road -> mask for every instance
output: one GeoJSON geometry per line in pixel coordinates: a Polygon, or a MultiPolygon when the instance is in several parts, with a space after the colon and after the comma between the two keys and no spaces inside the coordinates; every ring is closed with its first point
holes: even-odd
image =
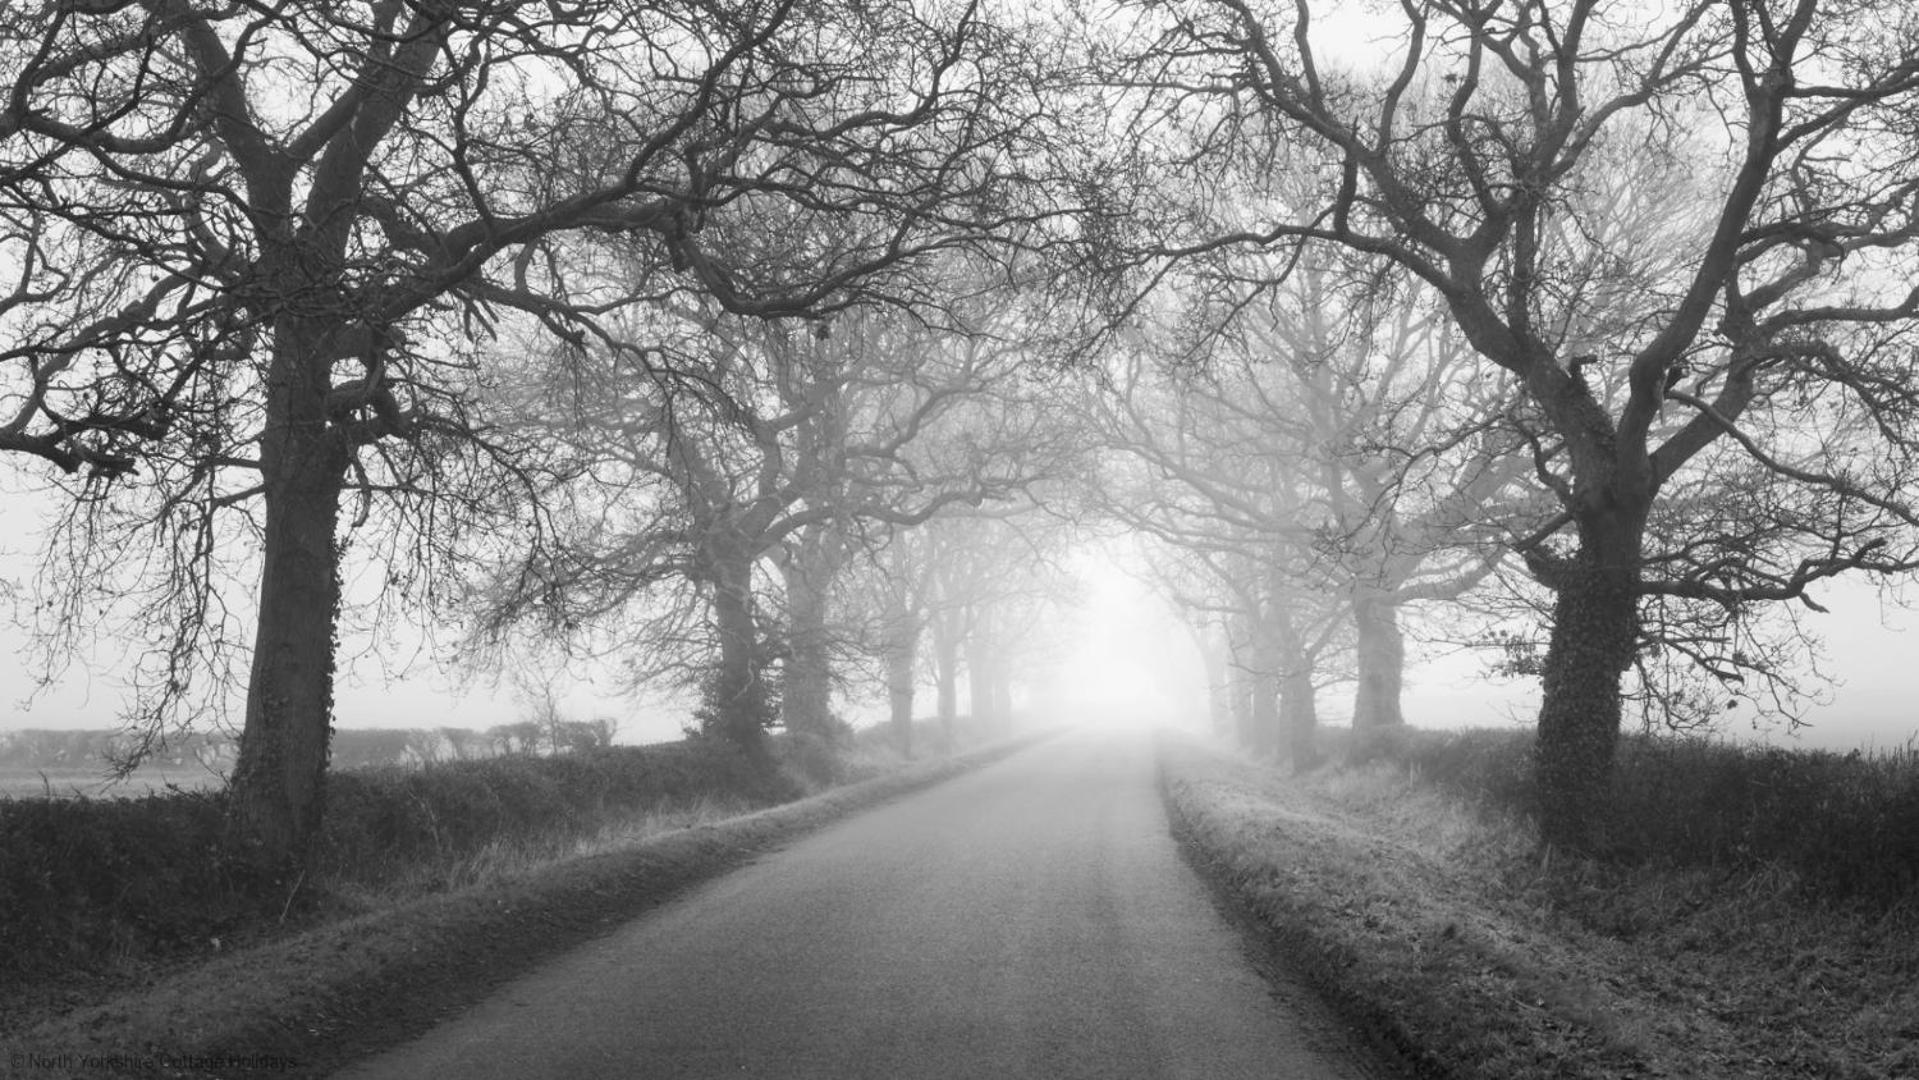
{"type": "Polygon", "coordinates": [[[1215,910],[1203,885],[1177,855],[1157,793],[1150,739],[1143,734],[1076,732],[797,841],[509,984],[475,1009],[404,1046],[339,1074],[357,1080],[710,1077],[1043,1080],[1155,1078],[1344,1080],[1367,1076],[1335,1024],[1309,1007],[1288,1006],[1248,963],[1238,934],[1215,910]]]}

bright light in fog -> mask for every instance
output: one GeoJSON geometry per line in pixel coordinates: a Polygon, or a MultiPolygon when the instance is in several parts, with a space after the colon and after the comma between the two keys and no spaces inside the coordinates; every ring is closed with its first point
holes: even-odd
{"type": "Polygon", "coordinates": [[[1105,726],[1143,726],[1187,722],[1204,709],[1204,684],[1200,661],[1189,635],[1163,600],[1120,569],[1104,552],[1085,556],[1074,570],[1085,586],[1085,605],[1069,616],[1071,627],[1059,663],[1038,690],[1042,708],[1059,709],[1063,718],[1105,726]]]}

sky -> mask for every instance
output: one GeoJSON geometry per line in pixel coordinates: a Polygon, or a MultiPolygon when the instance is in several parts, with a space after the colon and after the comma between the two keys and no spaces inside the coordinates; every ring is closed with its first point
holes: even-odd
{"type": "MultiPolygon", "coordinates": [[[[1031,704],[1110,724],[1204,723],[1204,671],[1195,646],[1170,609],[1124,569],[1111,548],[1088,548],[1073,565],[1084,586],[1084,605],[1067,615],[1066,646],[1026,695],[1031,704]]],[[[1811,626],[1827,639],[1825,670],[1835,678],[1830,704],[1809,714],[1810,725],[1795,734],[1769,728],[1755,731],[1745,715],[1733,713],[1719,732],[1725,738],[1837,749],[1902,746],[1919,736],[1919,707],[1914,706],[1916,638],[1906,627],[1919,627],[1919,614],[1883,609],[1869,586],[1836,583],[1815,591],[1830,615],[1812,615],[1811,626]]],[[[376,660],[350,658],[366,649],[349,641],[337,698],[338,723],[347,727],[489,727],[522,719],[531,711],[526,697],[509,682],[438,668],[423,654],[399,677],[388,676],[376,660]]],[[[38,695],[23,662],[28,642],[20,626],[0,622],[0,729],[113,727],[123,696],[109,664],[76,665],[64,680],[38,695]]],[[[1530,725],[1538,699],[1531,683],[1486,678],[1481,658],[1457,655],[1416,661],[1409,667],[1405,708],[1410,723],[1431,727],[1530,725]]],[[[686,704],[664,697],[633,701],[605,685],[578,678],[556,682],[564,714],[581,720],[605,715],[621,719],[620,741],[639,743],[677,738],[687,720],[686,704]]],[[[32,535],[38,530],[31,504],[15,492],[0,513],[0,579],[21,583],[31,574],[32,535]]],[[[1321,695],[1321,717],[1339,723],[1348,713],[1349,689],[1340,687],[1321,695]]],[[[878,719],[876,707],[854,713],[856,723],[878,719]]],[[[920,703],[923,714],[933,707],[929,688],[920,703]]],[[[110,642],[99,655],[115,655],[110,642]]]]}
{"type": "MultiPolygon", "coordinates": [[[[1883,610],[1874,590],[1862,584],[1834,583],[1812,590],[1829,615],[1812,614],[1809,625],[1827,640],[1822,669],[1834,677],[1829,704],[1808,713],[1809,725],[1793,733],[1771,724],[1755,729],[1749,714],[1732,712],[1716,734],[1724,739],[1844,750],[1860,747],[1892,748],[1919,738],[1919,705],[1914,704],[1919,637],[1906,628],[1919,626],[1919,613],[1883,610]]],[[[1087,585],[1087,603],[1080,615],[1081,642],[1060,664],[1056,685],[1037,696],[1087,706],[1119,723],[1136,721],[1144,715],[1204,717],[1204,674],[1195,648],[1169,608],[1107,555],[1083,557],[1078,568],[1087,585]]],[[[1527,726],[1535,721],[1538,697],[1533,681],[1488,678],[1482,656],[1453,654],[1425,658],[1409,664],[1404,707],[1409,723],[1422,727],[1527,726]]],[[[1321,719],[1336,724],[1350,716],[1350,687],[1336,687],[1320,695],[1321,719]]]]}

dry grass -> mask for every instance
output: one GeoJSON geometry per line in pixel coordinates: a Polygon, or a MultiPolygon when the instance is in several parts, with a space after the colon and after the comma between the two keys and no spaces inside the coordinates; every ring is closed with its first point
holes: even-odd
{"type": "Polygon", "coordinates": [[[666,834],[690,828],[713,825],[748,812],[754,808],[744,801],[724,796],[704,796],[688,804],[654,807],[610,817],[582,831],[500,837],[489,841],[477,851],[443,862],[424,862],[411,869],[372,880],[359,880],[349,877],[317,883],[348,910],[366,912],[393,906],[419,897],[468,888],[510,884],[530,880],[567,860],[622,852],[666,834]]]}
{"type": "MultiPolygon", "coordinates": [[[[1004,757],[1033,737],[921,762],[786,805],[728,817],[724,801],[694,801],[674,810],[637,814],[549,846],[487,845],[463,861],[474,883],[457,889],[423,878],[410,899],[398,888],[366,888],[365,909],[243,950],[232,946],[118,986],[115,993],[69,997],[11,1017],[0,1014],[0,1065],[14,1054],[168,1054],[177,1056],[268,1055],[293,1065],[270,1075],[329,1076],[346,1062],[416,1035],[538,960],[583,942],[685,888],[832,821],[1004,757]]],[[[248,1077],[256,1072],[240,1069],[214,1073],[248,1077]]],[[[154,1075],[136,1067],[126,1075],[154,1075]]]]}
{"type": "Polygon", "coordinates": [[[1830,1077],[1854,1080],[1919,1076],[1919,904],[1869,907],[1817,900],[1779,867],[1724,870],[1614,866],[1539,857],[1523,820],[1486,811],[1379,765],[1287,778],[1197,744],[1174,742],[1164,748],[1166,790],[1185,839],[1333,998],[1373,1026],[1430,1075],[1497,1079],[1830,1077]]]}

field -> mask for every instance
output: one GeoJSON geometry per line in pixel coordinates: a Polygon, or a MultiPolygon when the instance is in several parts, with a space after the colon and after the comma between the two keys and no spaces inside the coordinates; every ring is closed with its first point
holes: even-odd
{"type": "Polygon", "coordinates": [[[78,796],[116,798],[138,797],[176,787],[187,790],[199,790],[217,787],[223,782],[219,776],[197,766],[190,768],[149,767],[140,769],[124,782],[111,782],[104,767],[81,769],[40,769],[0,767],[0,798],[74,797],[78,796]]]}

